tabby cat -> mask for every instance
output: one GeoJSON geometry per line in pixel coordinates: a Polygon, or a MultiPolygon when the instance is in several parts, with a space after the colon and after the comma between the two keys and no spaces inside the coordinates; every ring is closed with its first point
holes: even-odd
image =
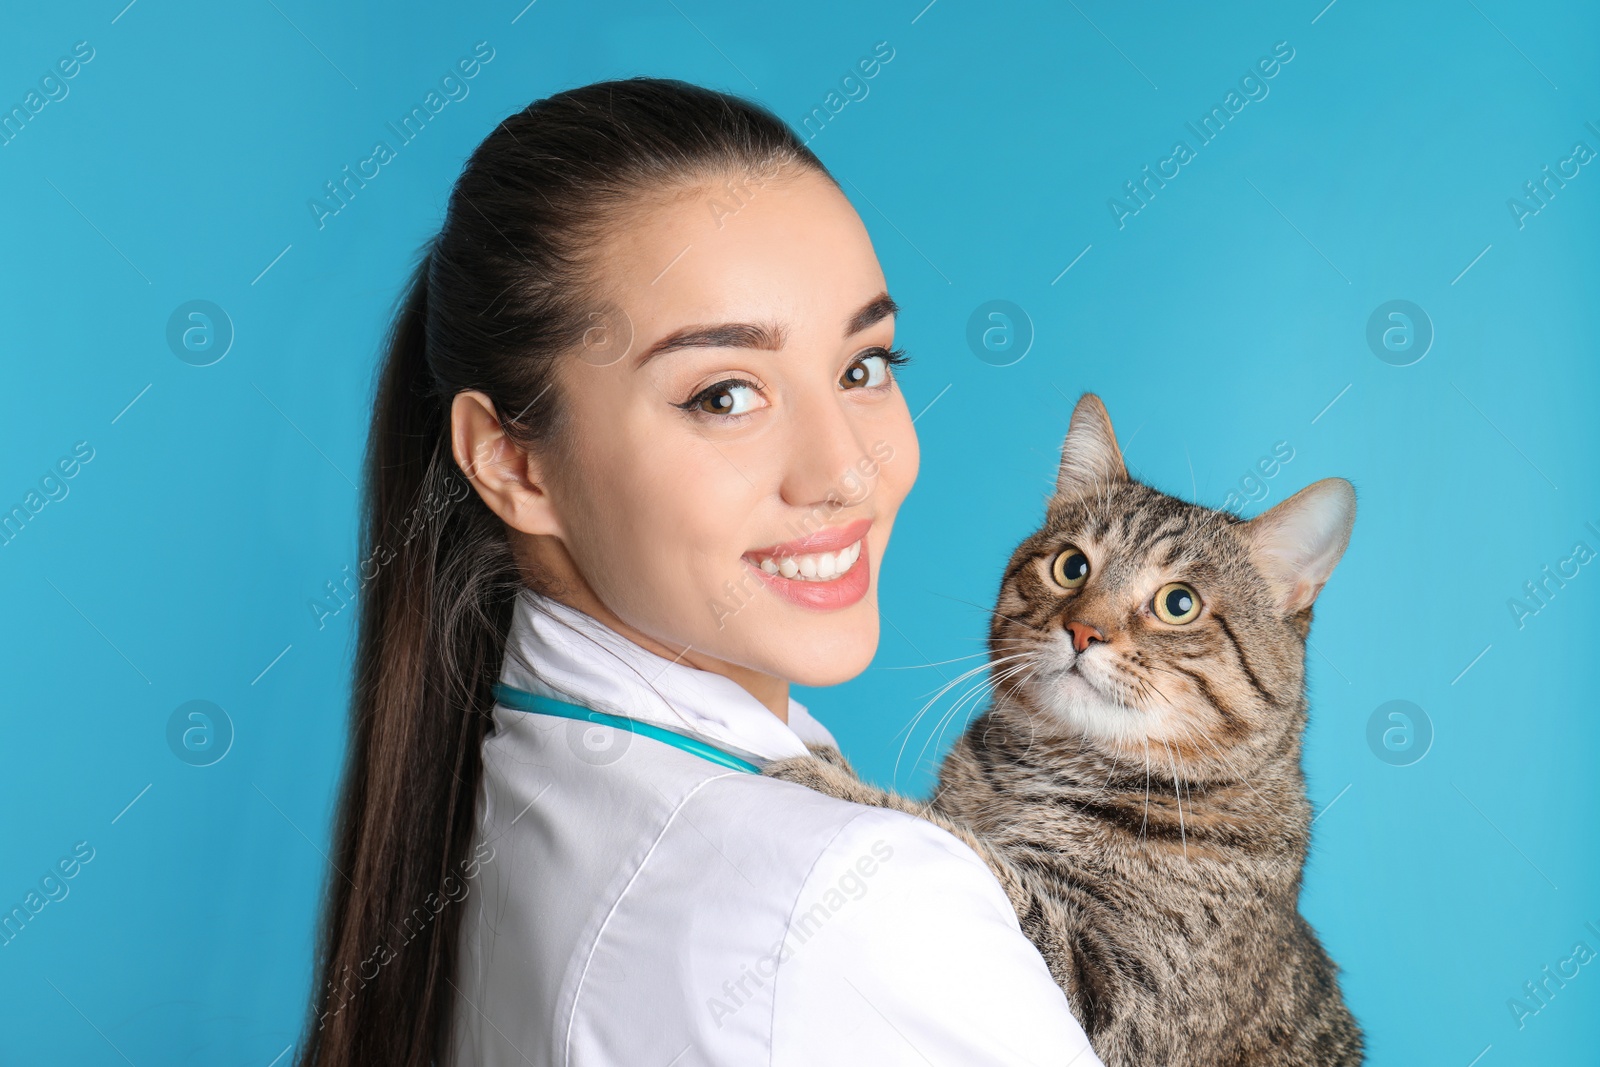
{"type": "Polygon", "coordinates": [[[1130,479],[1103,403],[1086,393],[1074,410],[1045,524],[1018,547],[1006,569],[990,630],[991,708],[969,726],[942,764],[937,791],[928,805],[861,783],[837,750],[827,747],[770,765],[764,772],[853,802],[890,807],[929,819],[962,839],[990,865],[1107,1067],[1360,1064],[1363,1036],[1340,994],[1334,965],[1297,907],[1312,818],[1300,761],[1307,710],[1304,659],[1313,603],[1347,545],[1356,509],[1353,486],[1338,477],[1316,482],[1252,520],[1179,500],[1130,479]]]}

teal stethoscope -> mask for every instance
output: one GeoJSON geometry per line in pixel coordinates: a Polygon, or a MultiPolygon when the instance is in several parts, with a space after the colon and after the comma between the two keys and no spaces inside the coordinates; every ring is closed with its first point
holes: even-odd
{"type": "Polygon", "coordinates": [[[648,737],[731,769],[757,774],[761,773],[760,767],[693,737],[633,718],[605,713],[576,704],[547,697],[498,683],[494,688],[494,696],[499,703],[519,711],[555,716],[607,726],[648,737]]]}

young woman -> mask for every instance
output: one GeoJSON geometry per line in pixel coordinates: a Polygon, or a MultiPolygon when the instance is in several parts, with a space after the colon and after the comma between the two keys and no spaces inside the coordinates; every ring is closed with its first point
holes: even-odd
{"type": "Polygon", "coordinates": [[[539,102],[500,124],[469,160],[396,324],[378,389],[367,470],[366,547],[353,728],[312,1014],[301,1065],[601,1065],[1098,1064],[1064,999],[986,867],[953,836],[907,814],[840,802],[757,772],[831,735],[788,694],[789,684],[832,685],[865,670],[878,644],[876,582],[897,510],[918,472],[918,444],[893,372],[895,308],[863,224],[819,161],[767,110],[680,82],[638,79],[586,86],[539,102]]]}

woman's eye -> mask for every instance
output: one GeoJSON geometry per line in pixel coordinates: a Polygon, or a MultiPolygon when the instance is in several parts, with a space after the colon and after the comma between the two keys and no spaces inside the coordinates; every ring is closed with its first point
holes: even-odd
{"type": "Polygon", "coordinates": [[[1193,621],[1199,614],[1201,603],[1197,592],[1189,585],[1179,582],[1165,584],[1157,593],[1152,602],[1152,608],[1157,617],[1170,624],[1181,625],[1193,621]]]}
{"type": "Polygon", "coordinates": [[[890,365],[905,363],[908,359],[901,350],[888,351],[880,348],[865,353],[852,362],[846,369],[840,379],[840,385],[846,389],[878,387],[890,382],[890,365]]]}
{"type": "Polygon", "coordinates": [[[840,384],[846,389],[878,386],[888,382],[888,362],[881,354],[873,354],[856,359],[845,371],[840,380],[840,384]]]}
{"type": "Polygon", "coordinates": [[[1074,545],[1067,545],[1056,557],[1052,566],[1052,575],[1057,584],[1065,589],[1074,590],[1084,585],[1090,572],[1089,562],[1085,553],[1074,545]]]}
{"type": "Polygon", "coordinates": [[[736,416],[746,414],[763,406],[759,391],[750,383],[737,380],[729,380],[715,384],[697,394],[686,403],[678,406],[688,410],[723,416],[736,416]]]}

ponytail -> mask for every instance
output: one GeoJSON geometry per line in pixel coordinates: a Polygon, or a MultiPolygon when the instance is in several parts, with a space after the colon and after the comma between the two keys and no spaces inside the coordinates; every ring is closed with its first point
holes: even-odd
{"type": "Polygon", "coordinates": [[[430,386],[426,347],[430,256],[424,257],[397,318],[380,375],[367,462],[362,534],[365,585],[359,624],[351,733],[335,835],[336,867],[328,900],[309,1033],[297,1062],[309,1065],[427,1067],[442,1051],[435,1044],[448,1030],[462,882],[472,838],[481,753],[518,578],[503,528],[467,485],[450,454],[446,404],[430,386]]]}

